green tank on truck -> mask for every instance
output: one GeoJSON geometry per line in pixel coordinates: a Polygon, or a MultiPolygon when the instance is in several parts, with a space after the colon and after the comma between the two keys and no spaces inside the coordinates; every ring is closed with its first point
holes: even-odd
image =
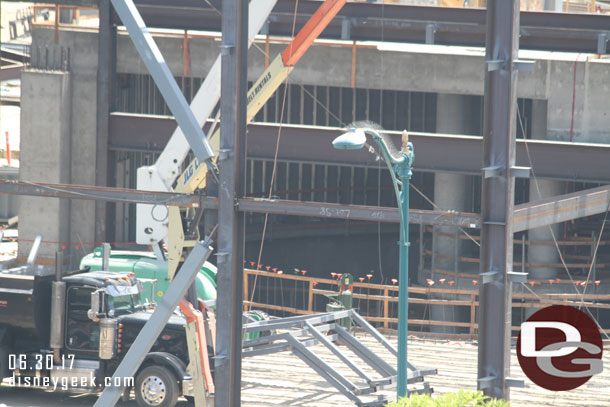
{"type": "MultiPolygon", "coordinates": [[[[141,294],[142,302],[151,302],[151,288],[152,282],[146,280],[157,280],[155,290],[155,303],[161,298],[169,286],[170,282],[168,277],[167,262],[158,259],[153,252],[111,250],[109,260],[109,272],[121,272],[134,273],[136,278],[142,280],[145,288],[141,294]]],[[[216,266],[206,261],[197,276],[196,280],[198,297],[205,301],[217,299],[216,266]]],[[[80,269],[88,268],[92,272],[101,271],[103,251],[101,246],[81,259],[80,269]]],[[[266,313],[256,310],[243,312],[243,324],[254,322],[270,318],[266,313]]],[[[268,331],[261,332],[247,332],[244,336],[245,340],[255,339],[262,335],[269,335],[268,331]]]]}
{"type": "MultiPolygon", "coordinates": [[[[167,262],[157,259],[153,252],[133,251],[111,250],[109,261],[109,271],[114,272],[123,272],[134,273],[138,279],[156,279],[157,281],[154,294],[155,298],[151,298],[151,282],[144,282],[145,289],[142,294],[142,301],[153,301],[157,303],[169,286],[170,282],[168,276],[167,262]]],[[[195,281],[199,298],[205,301],[217,299],[217,287],[216,278],[217,270],[215,266],[206,261],[197,276],[195,281]]],[[[87,255],[81,260],[80,266],[81,270],[87,267],[92,271],[102,271],[102,247],[94,248],[94,252],[87,255]]]]}

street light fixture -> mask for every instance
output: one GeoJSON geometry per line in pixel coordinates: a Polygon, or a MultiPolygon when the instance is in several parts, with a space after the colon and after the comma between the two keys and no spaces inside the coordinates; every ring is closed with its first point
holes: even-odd
{"type": "Polygon", "coordinates": [[[393,143],[387,135],[378,133],[375,129],[352,127],[345,133],[333,140],[332,145],[338,149],[360,149],[366,145],[366,134],[370,135],[377,144],[382,155],[389,169],[397,199],[400,216],[399,267],[398,341],[397,368],[397,399],[407,395],[407,371],[408,367],[407,354],[408,322],[408,248],[410,244],[408,240],[409,236],[409,184],[412,173],[411,169],[414,159],[414,151],[412,143],[408,142],[408,134],[404,130],[402,136],[402,146],[400,150],[396,149],[393,143]]]}

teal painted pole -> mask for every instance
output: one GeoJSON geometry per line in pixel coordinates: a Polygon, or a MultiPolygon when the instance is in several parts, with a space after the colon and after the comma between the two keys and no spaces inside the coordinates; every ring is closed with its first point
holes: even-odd
{"type": "Polygon", "coordinates": [[[411,170],[414,159],[414,151],[412,143],[409,143],[406,131],[403,132],[401,151],[391,153],[382,136],[373,129],[359,128],[350,128],[349,131],[336,138],[332,143],[335,148],[348,150],[361,148],[365,146],[367,133],[372,136],[377,144],[390,172],[397,200],[400,217],[399,266],[399,290],[398,323],[397,377],[397,399],[408,395],[407,388],[408,365],[407,352],[408,326],[408,263],[409,235],[409,185],[412,174],[411,170]]]}
{"type": "Polygon", "coordinates": [[[408,329],[408,284],[409,248],[410,244],[409,239],[409,186],[411,175],[412,153],[405,156],[404,162],[398,165],[397,172],[402,185],[398,199],[399,210],[401,213],[401,229],[399,245],[399,292],[398,315],[398,341],[397,372],[398,376],[397,381],[397,399],[402,397],[407,396],[407,351],[408,329]]]}
{"type": "Polygon", "coordinates": [[[408,143],[406,139],[406,131],[403,135],[403,145],[398,156],[391,154],[382,137],[376,131],[363,130],[371,135],[378,145],[390,171],[400,214],[399,266],[398,336],[397,363],[397,399],[408,395],[407,388],[408,364],[407,351],[408,329],[408,263],[409,235],[409,185],[412,173],[411,169],[414,159],[414,151],[412,143],[408,143]]]}

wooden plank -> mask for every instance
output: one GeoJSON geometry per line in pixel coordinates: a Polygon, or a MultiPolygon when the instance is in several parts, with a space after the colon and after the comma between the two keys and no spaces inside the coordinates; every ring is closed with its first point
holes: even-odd
{"type": "Polygon", "coordinates": [[[308,311],[312,312],[313,310],[313,292],[314,282],[310,281],[309,283],[308,290],[308,311]]]}
{"type": "Polygon", "coordinates": [[[386,320],[384,320],[383,325],[384,323],[384,328],[388,328],[389,324],[387,319],[389,316],[389,302],[388,297],[389,299],[388,292],[388,288],[384,289],[384,295],[385,299],[383,301],[383,306],[384,312],[383,310],[383,315],[386,320]]]}
{"type": "Polygon", "coordinates": [[[471,321],[469,332],[472,336],[474,334],[475,326],[474,327],[475,315],[475,309],[476,311],[475,304],[475,293],[471,294],[471,298],[470,317],[470,323],[471,321]]]}
{"type": "Polygon", "coordinates": [[[244,301],[244,304],[249,305],[250,307],[266,309],[288,312],[296,314],[305,315],[313,314],[311,312],[290,307],[280,306],[269,304],[265,304],[249,301],[244,301]]]}
{"type": "Polygon", "coordinates": [[[18,215],[16,215],[8,219],[7,223],[7,227],[11,227],[18,223],[19,219],[18,215]]]}
{"type": "MultiPolygon", "coordinates": [[[[251,299],[249,293],[249,275],[245,273],[244,272],[243,285],[243,299],[245,300],[249,300],[251,299]]],[[[243,305],[244,311],[248,311],[248,306],[247,306],[244,301],[243,305]]],[[[254,285],[254,289],[256,289],[256,285],[254,285]]]]}

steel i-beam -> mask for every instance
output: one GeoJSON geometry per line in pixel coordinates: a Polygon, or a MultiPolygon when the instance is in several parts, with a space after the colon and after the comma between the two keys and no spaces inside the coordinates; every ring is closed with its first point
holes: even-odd
{"type": "Polygon", "coordinates": [[[214,156],[214,152],[188,104],[169,69],[159,49],[153,39],[132,0],[111,0],[114,8],[125,26],[136,48],[164,99],[187,139],[193,152],[200,162],[208,161],[214,156]]]}
{"type": "Polygon", "coordinates": [[[519,17],[519,0],[488,0],[487,7],[486,73],[485,78],[484,103],[484,162],[481,199],[482,224],[481,231],[480,270],[482,277],[480,289],[479,341],[478,356],[478,388],[490,397],[508,399],[509,393],[506,382],[510,367],[511,286],[509,278],[513,261],[513,236],[514,176],[511,168],[515,166],[515,148],[516,130],[515,126],[517,73],[515,63],[518,51],[519,17]]]}

